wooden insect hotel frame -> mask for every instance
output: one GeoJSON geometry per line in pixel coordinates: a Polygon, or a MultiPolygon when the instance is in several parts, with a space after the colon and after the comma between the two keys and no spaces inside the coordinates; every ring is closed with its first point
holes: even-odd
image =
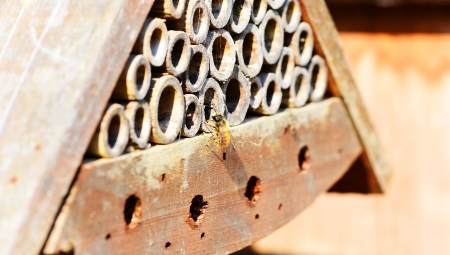
{"type": "Polygon", "coordinates": [[[242,0],[118,1],[32,0],[26,2],[7,0],[0,7],[0,186],[0,254],[94,254],[231,253],[251,244],[274,231],[300,213],[325,191],[373,193],[383,192],[387,188],[391,173],[386,158],[364,108],[340,46],[336,29],[323,0],[242,0]],[[224,118],[230,127],[213,123],[213,116],[224,118]],[[221,135],[230,137],[220,149],[218,145],[221,135]]]}

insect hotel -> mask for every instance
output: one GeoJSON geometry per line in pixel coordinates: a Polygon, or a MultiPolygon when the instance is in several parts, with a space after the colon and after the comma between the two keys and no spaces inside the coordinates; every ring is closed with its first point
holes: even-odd
{"type": "Polygon", "coordinates": [[[383,192],[388,184],[390,169],[365,111],[340,47],[336,29],[323,0],[218,0],[80,1],[32,0],[25,3],[8,0],[1,8],[0,78],[2,85],[0,95],[0,254],[229,254],[250,245],[288,222],[310,205],[319,195],[327,191],[372,193],[383,192]]]}

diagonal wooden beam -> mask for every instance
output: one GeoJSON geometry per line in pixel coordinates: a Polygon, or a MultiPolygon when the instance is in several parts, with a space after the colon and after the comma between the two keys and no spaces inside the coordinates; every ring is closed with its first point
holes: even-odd
{"type": "Polygon", "coordinates": [[[79,166],[89,141],[142,25],[154,0],[145,1],[135,0],[98,1],[86,0],[31,0],[27,1],[5,0],[0,6],[0,83],[0,203],[0,254],[38,254],[54,221],[57,212],[79,166]]]}
{"type": "Polygon", "coordinates": [[[391,176],[391,169],[388,160],[366,111],[357,87],[344,56],[340,42],[337,30],[324,0],[301,0],[300,2],[303,12],[303,18],[312,26],[314,33],[316,51],[323,56],[327,63],[329,71],[329,84],[331,92],[335,95],[342,97],[363,146],[364,152],[361,159],[364,164],[365,168],[359,171],[367,171],[368,183],[368,187],[371,192],[381,192],[385,191],[389,183],[391,176]]]}

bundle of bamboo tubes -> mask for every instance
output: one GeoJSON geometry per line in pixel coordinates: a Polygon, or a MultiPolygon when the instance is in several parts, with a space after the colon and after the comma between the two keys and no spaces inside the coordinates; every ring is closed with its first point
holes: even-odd
{"type": "Polygon", "coordinates": [[[248,111],[264,115],[276,114],[280,107],[300,107],[308,103],[322,100],[327,89],[328,71],[324,59],[315,54],[313,32],[309,24],[303,21],[299,0],[156,0],[144,24],[96,131],[86,154],[104,157],[115,157],[127,152],[149,148],[153,144],[168,144],[174,142],[179,136],[194,137],[201,131],[210,132],[207,122],[215,115],[222,115],[232,127],[242,123],[248,111]]]}

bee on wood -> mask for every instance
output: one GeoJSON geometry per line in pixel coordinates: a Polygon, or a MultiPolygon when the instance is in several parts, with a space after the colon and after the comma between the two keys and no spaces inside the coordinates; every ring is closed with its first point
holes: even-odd
{"type": "Polygon", "coordinates": [[[217,145],[222,151],[228,148],[231,142],[231,136],[230,127],[228,121],[225,116],[221,114],[218,110],[210,106],[206,105],[204,106],[207,107],[213,110],[214,110],[215,114],[212,116],[212,120],[208,120],[204,121],[204,123],[208,129],[213,135],[217,142],[217,145]]]}

